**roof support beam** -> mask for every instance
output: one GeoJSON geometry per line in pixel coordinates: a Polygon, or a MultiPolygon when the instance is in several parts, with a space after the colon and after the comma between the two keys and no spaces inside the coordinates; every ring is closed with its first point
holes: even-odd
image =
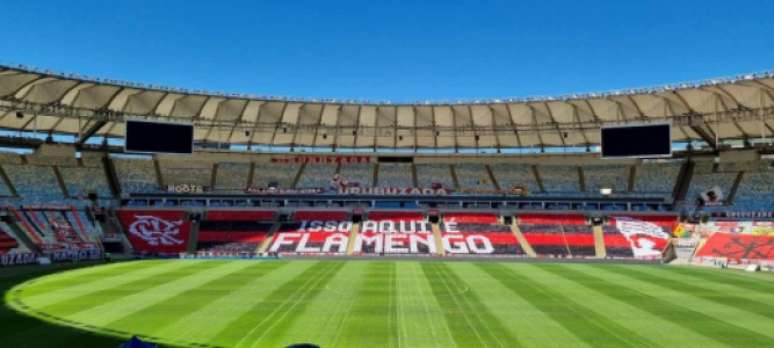
{"type": "Polygon", "coordinates": [[[87,141],[103,127],[107,124],[107,120],[98,120],[84,132],[77,141],[75,146],[78,146],[82,145],[87,141]]]}
{"type": "Polygon", "coordinates": [[[706,124],[701,116],[697,114],[693,114],[690,120],[690,128],[700,136],[713,150],[718,151],[718,145],[716,141],[716,135],[710,126],[706,124]]]}
{"type": "Polygon", "coordinates": [[[513,117],[510,104],[505,104],[505,109],[511,125],[511,128],[516,138],[517,142],[519,148],[523,148],[523,146],[520,135],[519,134],[518,126],[514,120],[513,117]]]}

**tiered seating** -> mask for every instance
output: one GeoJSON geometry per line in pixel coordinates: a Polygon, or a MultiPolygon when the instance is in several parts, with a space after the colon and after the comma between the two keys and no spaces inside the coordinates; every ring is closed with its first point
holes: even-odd
{"type": "Polygon", "coordinates": [[[411,163],[382,163],[379,165],[378,182],[378,187],[413,187],[412,172],[411,163]]]}
{"type": "Polygon", "coordinates": [[[327,188],[331,186],[331,181],[336,171],[337,164],[323,163],[308,163],[305,167],[303,172],[296,186],[298,188],[327,188]]]}
{"type": "Polygon", "coordinates": [[[414,212],[387,211],[369,212],[367,220],[363,222],[354,247],[354,252],[358,254],[431,254],[435,252],[435,246],[430,225],[422,213],[414,212]]]}
{"type": "Polygon", "coordinates": [[[594,238],[591,226],[579,221],[572,224],[563,224],[562,227],[564,238],[570,251],[570,254],[574,257],[592,257],[596,255],[596,252],[594,244],[594,238]]]}
{"type": "Polygon", "coordinates": [[[18,217],[22,219],[21,224],[33,238],[44,252],[53,251],[64,249],[88,249],[96,247],[94,241],[82,234],[82,228],[76,224],[72,224],[65,214],[65,210],[42,210],[22,209],[18,217]]]}
{"type": "Polygon", "coordinates": [[[573,166],[560,166],[539,166],[538,171],[545,190],[547,194],[576,196],[580,194],[580,184],[577,167],[573,166]]]}
{"type": "Polygon", "coordinates": [[[451,189],[455,187],[453,179],[451,175],[450,166],[447,164],[416,164],[417,181],[419,187],[432,187],[433,184],[441,184],[443,187],[451,189]]]}
{"type": "Polygon", "coordinates": [[[441,226],[442,235],[447,254],[490,254],[513,255],[524,255],[524,252],[509,226],[501,224],[496,214],[473,213],[446,213],[443,218],[441,226]]]}
{"type": "Polygon", "coordinates": [[[614,194],[622,194],[628,192],[629,167],[621,165],[607,165],[603,166],[586,166],[582,167],[584,175],[586,193],[589,195],[598,195],[601,188],[611,188],[614,194]]]}
{"type": "Polygon", "coordinates": [[[659,196],[664,196],[668,197],[672,195],[677,177],[683,164],[682,162],[672,162],[668,163],[645,163],[637,167],[634,190],[637,194],[659,196]]]}
{"type": "Polygon", "coordinates": [[[540,192],[540,189],[530,165],[498,163],[498,164],[489,165],[492,171],[501,188],[502,189],[506,190],[516,186],[524,187],[531,193],[536,193],[540,192]]]}
{"type": "Polygon", "coordinates": [[[307,254],[346,254],[352,223],[348,220],[346,212],[324,211],[297,211],[293,217],[293,221],[281,225],[274,237],[269,251],[280,253],[307,254]]]}
{"type": "Polygon", "coordinates": [[[5,164],[3,168],[16,189],[17,193],[23,197],[27,198],[30,203],[36,200],[43,202],[55,201],[64,197],[59,184],[55,173],[52,166],[25,165],[19,165],[5,164]]]}
{"type": "Polygon", "coordinates": [[[5,180],[0,180],[0,197],[9,197],[13,195],[11,189],[6,185],[5,180]]]}
{"type": "Polygon", "coordinates": [[[29,251],[20,240],[17,239],[17,238],[9,226],[4,222],[0,222],[0,255],[14,253],[20,253],[29,251]]]}
{"type": "Polygon", "coordinates": [[[242,193],[246,189],[251,165],[248,163],[240,163],[224,162],[218,164],[218,168],[216,174],[215,185],[214,189],[220,192],[229,193],[242,193]]]}
{"type": "Polygon", "coordinates": [[[771,198],[774,193],[774,169],[767,162],[756,171],[746,171],[737,189],[733,204],[733,209],[740,211],[774,211],[774,199],[771,198]]]}
{"type": "Polygon", "coordinates": [[[153,161],[148,159],[124,159],[114,158],[112,161],[114,165],[122,192],[127,193],[133,193],[156,192],[160,189],[153,161]]]}
{"type": "Polygon", "coordinates": [[[482,164],[464,163],[455,165],[454,167],[457,179],[461,190],[468,189],[480,189],[491,190],[495,188],[493,183],[484,165],[482,164]]]}
{"type": "Polygon", "coordinates": [[[593,235],[590,227],[586,225],[586,218],[581,215],[520,215],[518,225],[525,238],[539,256],[555,257],[580,256],[595,256],[593,235]]]}
{"type": "Polygon", "coordinates": [[[737,233],[727,233],[719,232],[711,235],[705,244],[697,251],[696,256],[703,258],[722,258],[732,263],[742,263],[760,261],[774,262],[774,237],[770,236],[759,236],[737,233]]]}
{"type": "Polygon", "coordinates": [[[215,210],[207,213],[204,219],[200,224],[197,242],[197,250],[202,251],[220,253],[255,253],[260,245],[267,237],[273,225],[274,213],[267,211],[227,211],[215,210]]]}
{"type": "Polygon", "coordinates": [[[343,179],[351,183],[358,183],[362,187],[371,187],[373,183],[374,164],[369,163],[350,163],[341,165],[339,173],[343,179]]]}
{"type": "Polygon", "coordinates": [[[294,163],[256,163],[253,175],[252,187],[268,187],[274,185],[276,185],[281,188],[291,188],[294,180],[301,165],[294,163]]]}
{"type": "Polygon", "coordinates": [[[192,184],[204,186],[211,186],[212,166],[208,163],[189,163],[174,161],[175,162],[164,161],[160,161],[159,164],[163,181],[166,185],[173,184],[192,184]]]}
{"type": "Polygon", "coordinates": [[[629,240],[614,226],[608,225],[602,226],[603,232],[603,237],[607,256],[615,258],[630,258],[634,256],[629,240]]]}
{"type": "Polygon", "coordinates": [[[91,193],[95,193],[102,198],[111,198],[112,194],[108,184],[105,171],[102,167],[59,167],[59,171],[67,189],[69,195],[74,197],[81,196],[85,196],[91,193]]]}
{"type": "Polygon", "coordinates": [[[717,187],[720,189],[723,196],[723,200],[725,200],[738,174],[738,171],[734,171],[714,172],[712,169],[712,163],[708,162],[697,163],[690,183],[688,192],[686,198],[686,203],[690,204],[694,203],[697,198],[702,193],[717,187]]]}

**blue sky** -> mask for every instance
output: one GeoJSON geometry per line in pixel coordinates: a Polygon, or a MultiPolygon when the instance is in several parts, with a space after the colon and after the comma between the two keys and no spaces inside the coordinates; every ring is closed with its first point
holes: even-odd
{"type": "Polygon", "coordinates": [[[92,76],[195,89],[283,96],[403,101],[471,99],[565,94],[657,85],[774,69],[774,1],[546,1],[285,1],[87,1],[5,1],[0,6],[4,21],[0,61],[92,76]]]}

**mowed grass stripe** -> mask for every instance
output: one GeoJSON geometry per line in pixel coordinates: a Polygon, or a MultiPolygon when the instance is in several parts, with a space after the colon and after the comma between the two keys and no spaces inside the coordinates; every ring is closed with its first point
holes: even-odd
{"type": "MultiPolygon", "coordinates": [[[[714,347],[720,344],[713,340],[689,330],[676,326],[670,322],[632,305],[601,294],[594,290],[565,278],[560,273],[547,271],[546,266],[551,269],[552,265],[543,263],[536,263],[519,266],[530,269],[530,279],[570,298],[584,307],[591,308],[596,312],[603,315],[608,319],[646,338],[654,344],[660,347],[714,347]],[[657,335],[649,334],[658,331],[657,335]]],[[[514,268],[519,268],[514,264],[510,264],[514,268]]]]}
{"type": "Polygon", "coordinates": [[[396,298],[398,329],[401,345],[407,347],[451,347],[455,344],[450,331],[444,322],[443,309],[436,301],[433,295],[431,287],[418,262],[406,261],[396,263],[396,298]]]}
{"type": "Polygon", "coordinates": [[[50,299],[37,296],[24,300],[30,305],[48,313],[63,317],[107,303],[114,301],[118,298],[131,295],[142,289],[163,284],[169,280],[173,280],[189,275],[189,269],[206,268],[212,267],[212,264],[197,262],[190,263],[182,262],[159,265],[151,268],[129,273],[125,278],[115,277],[108,278],[98,283],[93,283],[89,286],[77,286],[66,288],[53,289],[49,294],[50,299]]]}
{"type": "Polygon", "coordinates": [[[157,266],[161,263],[155,262],[129,261],[131,262],[122,262],[113,264],[88,267],[78,269],[54,274],[43,278],[33,279],[25,284],[24,296],[29,297],[49,293],[51,288],[64,288],[81,285],[82,286],[87,286],[92,283],[102,281],[108,277],[115,276],[119,276],[151,267],[157,266]]]}
{"type": "Polygon", "coordinates": [[[342,334],[338,342],[338,346],[353,347],[363,347],[373,344],[373,337],[380,337],[380,342],[387,347],[397,347],[401,345],[398,340],[397,317],[397,309],[395,305],[396,277],[395,262],[387,261],[368,262],[363,281],[357,293],[347,321],[343,323],[342,334]]]}
{"type": "Polygon", "coordinates": [[[275,334],[281,336],[282,332],[302,310],[314,296],[318,292],[319,292],[344,264],[343,262],[319,262],[308,268],[302,273],[285,283],[270,294],[262,301],[253,305],[250,309],[219,333],[211,340],[214,344],[239,347],[248,346],[285,346],[291,342],[277,343],[268,343],[275,334]],[[268,342],[261,342],[264,338],[268,342]]]}
{"type": "Polygon", "coordinates": [[[317,296],[315,300],[311,301],[288,329],[284,333],[286,342],[313,342],[323,347],[337,347],[342,345],[339,339],[346,335],[344,328],[352,312],[351,308],[357,302],[357,295],[365,280],[368,267],[368,262],[347,262],[328,283],[317,296]]]}
{"type": "MultiPolygon", "coordinates": [[[[249,261],[216,261],[196,267],[186,267],[170,278],[162,280],[155,285],[147,288],[133,289],[135,292],[127,296],[123,296],[114,300],[68,316],[67,319],[77,322],[86,323],[93,325],[105,325],[121,318],[128,317],[146,308],[166,301],[191,288],[200,286],[227,273],[233,273],[245,268],[249,265],[249,261]]],[[[178,260],[174,262],[187,262],[184,260],[178,260]]]]}
{"type": "MultiPolygon", "coordinates": [[[[757,277],[750,277],[745,274],[740,274],[738,270],[720,269],[704,269],[699,267],[689,266],[671,266],[663,268],[668,272],[682,277],[691,277],[705,281],[742,288],[756,293],[767,294],[774,294],[774,282],[769,282],[757,277]]],[[[770,279],[774,279],[774,277],[769,277],[770,279]]]]}
{"type": "Polygon", "coordinates": [[[774,346],[774,339],[760,334],[751,330],[716,319],[704,313],[687,308],[661,299],[655,296],[649,295],[629,286],[619,285],[617,281],[588,273],[589,268],[585,264],[584,272],[567,265],[543,265],[544,269],[566,278],[602,294],[627,303],[671,322],[675,325],[692,331],[726,345],[734,347],[742,346],[761,347],[774,346]],[[744,341],[739,339],[744,337],[744,341]]]}
{"type": "Polygon", "coordinates": [[[199,286],[190,288],[164,301],[136,312],[131,315],[107,324],[105,326],[151,337],[154,332],[160,331],[182,319],[188,314],[197,311],[211,302],[230,294],[234,288],[239,288],[270,271],[279,267],[280,263],[270,263],[266,265],[260,262],[252,261],[235,261],[245,263],[246,268],[234,268],[199,286]]]}
{"type": "MultiPolygon", "coordinates": [[[[50,286],[45,282],[31,282],[20,284],[19,288],[24,299],[26,305],[36,308],[41,308],[61,302],[65,302],[84,295],[97,292],[115,287],[124,284],[130,283],[136,280],[143,279],[184,267],[186,265],[166,262],[144,262],[132,263],[138,267],[124,272],[120,269],[107,274],[102,278],[91,282],[83,283],[77,283],[67,286],[58,286],[54,284],[50,286]]],[[[92,270],[98,271],[99,267],[92,270]]],[[[192,263],[201,263],[196,261],[192,263]]]]}
{"type": "Polygon", "coordinates": [[[755,301],[745,297],[735,295],[730,292],[717,290],[703,285],[701,286],[688,283],[682,280],[662,276],[652,272],[665,273],[659,269],[649,268],[650,272],[640,267],[630,267],[626,268],[610,267],[609,270],[616,273],[629,276],[644,281],[657,284],[675,291],[688,294],[722,305],[734,307],[741,310],[760,315],[769,319],[774,319],[774,305],[769,304],[762,301],[755,301]]]}
{"type": "Polygon", "coordinates": [[[290,280],[298,276],[318,262],[295,260],[290,262],[282,261],[261,262],[260,264],[272,269],[263,275],[257,276],[250,282],[239,288],[235,288],[231,293],[214,301],[208,302],[206,306],[196,311],[183,316],[173,324],[155,332],[154,335],[158,337],[170,337],[182,339],[191,342],[211,342],[220,332],[233,325],[232,323],[241,318],[255,306],[266,298],[273,292],[290,280]],[[274,267],[279,264],[279,268],[274,267]]]}
{"type": "MultiPolygon", "coordinates": [[[[518,337],[520,343],[525,347],[561,347],[571,344],[575,347],[592,347],[578,340],[576,336],[555,321],[529,301],[517,295],[497,279],[477,267],[475,263],[465,262],[449,263],[449,267],[465,281],[479,298],[483,299],[483,303],[492,314],[501,321],[514,337],[518,337]]],[[[520,263],[519,267],[526,266],[520,263]]]]}
{"type": "Polygon", "coordinates": [[[521,345],[517,339],[510,334],[500,321],[489,312],[478,297],[470,290],[468,285],[454,273],[449,270],[446,264],[439,262],[423,262],[422,267],[423,271],[431,286],[435,299],[444,309],[444,317],[447,325],[457,346],[462,347],[520,347],[521,345]]]}
{"type": "Polygon", "coordinates": [[[579,339],[594,347],[654,347],[658,346],[646,338],[598,313],[592,309],[579,304],[572,299],[534,281],[529,274],[524,273],[524,265],[517,271],[501,264],[489,263],[477,263],[477,267],[499,281],[517,295],[525,299],[573,334],[579,339]]]}

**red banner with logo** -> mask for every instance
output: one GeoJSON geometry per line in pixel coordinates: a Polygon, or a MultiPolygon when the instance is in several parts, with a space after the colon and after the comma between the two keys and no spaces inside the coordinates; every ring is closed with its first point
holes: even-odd
{"type": "Polygon", "coordinates": [[[162,254],[177,253],[186,251],[188,242],[191,223],[185,219],[185,212],[181,211],[122,210],[118,212],[118,216],[129,240],[136,251],[146,253],[158,253],[162,254]]]}

